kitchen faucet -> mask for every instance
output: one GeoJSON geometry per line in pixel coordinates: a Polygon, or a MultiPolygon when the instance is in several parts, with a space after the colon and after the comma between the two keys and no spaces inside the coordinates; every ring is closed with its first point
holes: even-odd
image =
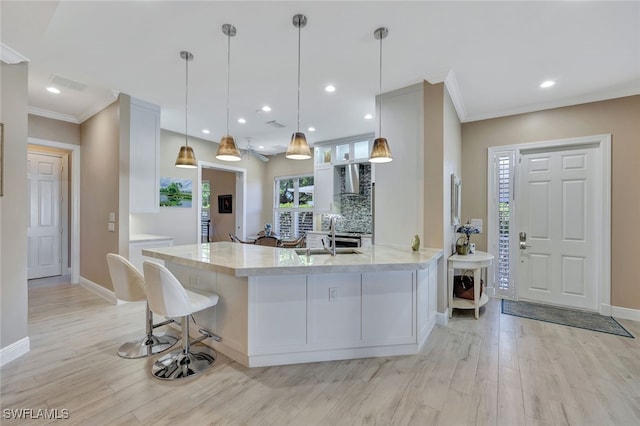
{"type": "Polygon", "coordinates": [[[337,215],[330,215],[330,237],[331,247],[326,247],[324,239],[322,239],[322,243],[324,250],[331,254],[332,256],[336,256],[336,229],[337,215]]]}

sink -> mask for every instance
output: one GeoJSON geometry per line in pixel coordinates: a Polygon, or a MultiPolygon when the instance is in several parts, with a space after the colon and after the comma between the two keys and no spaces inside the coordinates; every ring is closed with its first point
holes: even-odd
{"type": "MultiPolygon", "coordinates": [[[[303,256],[308,255],[306,254],[313,255],[329,255],[332,254],[322,248],[297,248],[299,249],[294,249],[297,254],[303,256]]],[[[361,254],[362,252],[354,248],[344,247],[346,248],[336,248],[336,254],[361,254]]]]}

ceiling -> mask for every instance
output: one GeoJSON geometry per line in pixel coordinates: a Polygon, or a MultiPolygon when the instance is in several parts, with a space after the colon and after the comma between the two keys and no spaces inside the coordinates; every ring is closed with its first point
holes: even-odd
{"type": "Polygon", "coordinates": [[[375,29],[385,25],[390,33],[383,43],[383,93],[426,80],[432,83],[446,82],[461,120],[465,122],[640,93],[640,2],[481,2],[370,1],[336,2],[101,1],[1,1],[1,51],[3,60],[15,53],[29,60],[29,100],[30,112],[80,123],[108,104],[121,92],[162,106],[161,127],[181,133],[185,132],[185,63],[178,52],[188,49],[195,57],[189,68],[188,134],[216,142],[226,133],[227,39],[220,27],[229,22],[238,29],[231,41],[230,132],[242,148],[250,137],[252,146],[266,155],[284,151],[297,124],[297,67],[298,31],[292,24],[293,14],[304,13],[309,24],[301,30],[301,71],[300,126],[311,143],[375,131],[375,120],[362,119],[368,113],[375,115],[375,97],[379,90],[379,42],[372,36],[375,29]],[[55,95],[46,92],[54,77],[62,93],[55,95]],[[549,79],[557,81],[554,87],[541,90],[540,83],[549,79]],[[329,82],[337,88],[333,94],[323,90],[329,82]],[[274,120],[286,126],[279,129],[265,123],[274,120]],[[264,104],[271,106],[272,112],[259,111],[264,104]],[[246,124],[238,124],[238,117],[246,118],[246,124]],[[67,88],[68,81],[81,87],[67,88]]]}

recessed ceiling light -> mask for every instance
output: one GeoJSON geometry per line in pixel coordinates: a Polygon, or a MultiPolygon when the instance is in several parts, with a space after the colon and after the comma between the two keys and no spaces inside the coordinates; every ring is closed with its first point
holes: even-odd
{"type": "Polygon", "coordinates": [[[309,132],[313,132],[317,130],[313,127],[309,127],[308,130],[309,132]]]}
{"type": "Polygon", "coordinates": [[[543,88],[548,88],[553,86],[554,84],[555,86],[555,82],[550,80],[547,80],[540,84],[540,87],[543,88]]]}
{"type": "Polygon", "coordinates": [[[266,105],[262,107],[262,111],[266,112],[270,112],[271,111],[271,107],[267,105],[266,105]]]}
{"type": "Polygon", "coordinates": [[[243,124],[247,123],[246,122],[246,120],[245,119],[241,117],[242,118],[238,118],[238,123],[243,124]]]}
{"type": "Polygon", "coordinates": [[[47,91],[54,94],[58,94],[61,93],[60,90],[55,87],[47,87],[47,91]]]}
{"type": "Polygon", "coordinates": [[[373,118],[373,115],[371,114],[365,114],[363,118],[367,120],[369,120],[373,118]]]}
{"type": "Polygon", "coordinates": [[[266,148],[262,145],[258,146],[259,149],[263,149],[266,148]]]}
{"type": "Polygon", "coordinates": [[[204,129],[203,128],[202,133],[206,134],[210,134],[210,130],[206,129],[204,129]]]}
{"type": "Polygon", "coordinates": [[[330,84],[325,87],[325,91],[326,91],[330,93],[335,92],[336,88],[332,85],[330,84]]]}

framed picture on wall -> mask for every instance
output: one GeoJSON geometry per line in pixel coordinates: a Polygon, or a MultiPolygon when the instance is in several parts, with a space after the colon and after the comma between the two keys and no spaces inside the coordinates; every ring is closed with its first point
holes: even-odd
{"type": "Polygon", "coordinates": [[[219,195],[218,198],[218,213],[232,213],[232,195],[228,194],[230,195],[219,195]]]}

